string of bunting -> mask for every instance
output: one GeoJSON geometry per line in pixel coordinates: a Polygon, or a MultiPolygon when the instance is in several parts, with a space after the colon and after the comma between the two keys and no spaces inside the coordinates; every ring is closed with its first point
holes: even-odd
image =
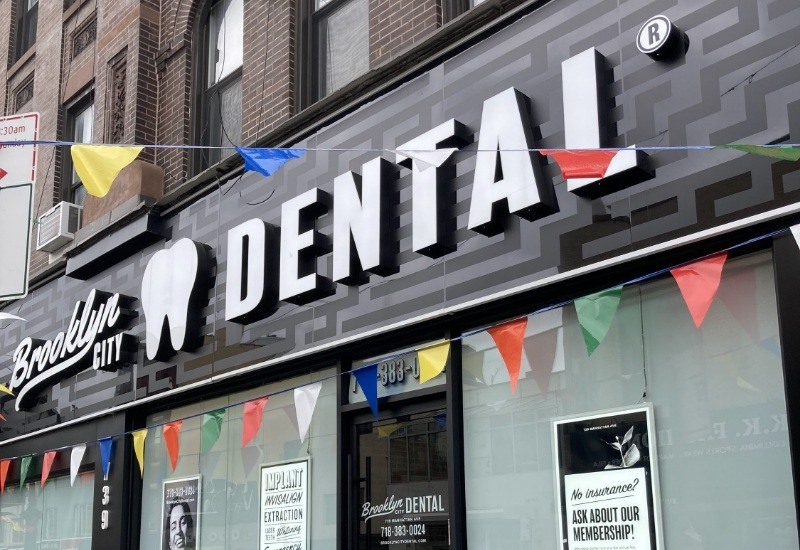
{"type": "MultiPolygon", "coordinates": [[[[445,369],[452,342],[484,332],[492,338],[508,372],[511,394],[516,394],[523,352],[530,357],[535,353],[528,345],[549,347],[525,335],[529,316],[561,308],[571,303],[575,309],[588,355],[592,354],[601,344],[609,332],[620,302],[623,288],[669,273],[675,281],[695,326],[700,328],[719,290],[723,269],[730,251],[790,231],[800,247],[800,224],[759,236],[693,262],[664,269],[636,278],[617,286],[544,308],[522,317],[465,333],[461,336],[415,349],[419,366],[419,382],[423,384],[438,377],[445,369]]],[[[200,448],[200,455],[208,454],[222,435],[226,411],[233,407],[243,405],[241,443],[242,455],[261,429],[264,411],[271,396],[293,391],[298,433],[301,442],[305,442],[324,381],[346,375],[354,376],[374,415],[378,419],[378,362],[351,370],[332,375],[313,382],[221,408],[103,438],[97,441],[104,479],[108,479],[112,463],[114,441],[130,434],[140,473],[143,477],[145,464],[144,457],[146,436],[153,430],[161,429],[172,470],[176,469],[180,456],[180,433],[185,420],[202,416],[200,448]]],[[[41,486],[45,485],[58,452],[70,450],[70,482],[74,484],[87,448],[87,442],[48,450],[42,455],[41,486]]],[[[0,493],[4,491],[12,462],[19,460],[20,488],[25,485],[35,454],[0,459],[0,493]]],[[[552,361],[545,368],[546,372],[534,368],[532,375],[543,394],[548,392],[552,361]]],[[[544,357],[555,357],[555,340],[551,339],[550,350],[536,348],[544,357]]],[[[388,437],[398,426],[390,426],[378,431],[382,437],[388,437]]],[[[4,385],[0,384],[0,393],[15,395],[4,385]]],[[[748,318],[753,311],[740,311],[742,317],[748,318]]],[[[399,354],[381,360],[398,358],[399,354]]]]}
{"type": "MultiPolygon", "coordinates": [[[[265,148],[182,145],[121,145],[87,144],[63,141],[43,140],[0,142],[18,145],[45,145],[69,147],[74,167],[88,194],[103,198],[109,191],[114,180],[124,168],[133,162],[145,148],[166,149],[220,149],[235,150],[243,160],[245,172],[253,171],[269,177],[291,160],[303,157],[307,151],[330,151],[387,152],[412,160],[416,169],[421,170],[442,166],[458,149],[448,148],[426,150],[414,149],[356,149],[334,148],[265,148]]],[[[549,149],[541,148],[519,149],[520,152],[537,152],[553,159],[560,169],[565,179],[580,178],[600,178],[604,176],[615,156],[622,151],[645,151],[712,150],[729,149],[751,154],[792,161],[800,160],[800,144],[772,144],[762,145],[740,144],[725,144],[714,146],[637,146],[626,148],[566,149],[549,149]]],[[[473,150],[476,154],[482,150],[473,150]]]]}

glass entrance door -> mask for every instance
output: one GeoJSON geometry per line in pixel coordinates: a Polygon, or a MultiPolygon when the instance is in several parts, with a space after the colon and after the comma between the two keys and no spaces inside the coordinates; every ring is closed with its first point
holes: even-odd
{"type": "Polygon", "coordinates": [[[357,464],[357,490],[358,550],[395,549],[436,550],[449,548],[449,519],[446,415],[444,409],[400,416],[391,419],[355,424],[355,437],[357,464]]]}

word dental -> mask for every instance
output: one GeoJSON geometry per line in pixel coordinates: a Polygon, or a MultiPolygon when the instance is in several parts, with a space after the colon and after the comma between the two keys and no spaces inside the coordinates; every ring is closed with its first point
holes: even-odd
{"type": "MultiPolygon", "coordinates": [[[[281,229],[255,218],[231,229],[228,234],[226,321],[249,322],[271,316],[279,301],[302,304],[335,294],[336,283],[355,284],[365,282],[368,273],[384,276],[398,272],[396,227],[397,207],[396,170],[389,161],[378,157],[363,164],[361,174],[349,171],[334,178],[332,195],[316,187],[281,204],[281,229]],[[315,229],[316,219],[333,209],[332,239],[315,229]],[[317,271],[317,258],[332,251],[332,277],[326,277],[317,271]],[[277,281],[271,279],[277,270],[277,281]]],[[[532,221],[558,211],[553,184],[541,177],[537,155],[527,151],[534,147],[528,97],[512,87],[484,101],[467,228],[490,237],[503,231],[507,213],[532,221]]],[[[412,169],[412,247],[415,252],[436,258],[454,251],[454,193],[450,187],[456,171],[452,163],[433,169],[398,153],[395,161],[412,169]]],[[[602,55],[592,48],[563,62],[562,69],[566,148],[595,148],[603,146],[600,110],[606,63],[602,55]]],[[[575,194],[597,197],[654,177],[641,150],[622,149],[614,156],[603,178],[568,179],[568,189],[575,194]]],[[[452,119],[397,147],[401,151],[422,151],[467,145],[470,133],[464,124],[452,119]]]]}
{"type": "Polygon", "coordinates": [[[57,334],[52,340],[37,340],[27,337],[22,340],[13,354],[14,366],[9,388],[16,393],[16,411],[27,409],[35,405],[36,389],[52,384],[53,379],[60,379],[90,367],[96,370],[114,370],[128,361],[127,351],[135,348],[135,339],[130,335],[114,331],[127,324],[133,314],[127,307],[132,299],[126,296],[91,290],[85,302],[77,302],[66,330],[57,334]]]}

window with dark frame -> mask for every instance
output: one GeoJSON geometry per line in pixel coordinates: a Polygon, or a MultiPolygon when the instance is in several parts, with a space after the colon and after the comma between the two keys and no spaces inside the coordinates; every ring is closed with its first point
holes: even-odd
{"type": "MultiPolygon", "coordinates": [[[[94,106],[94,97],[93,92],[89,92],[67,107],[65,115],[65,132],[68,141],[79,143],[91,143],[93,136],[94,106]]],[[[62,200],[78,205],[83,206],[86,195],[86,190],[74,168],[70,155],[65,153],[63,164],[64,168],[62,178],[62,200]]]]}
{"type": "Polygon", "coordinates": [[[16,36],[13,60],[17,61],[32,47],[36,40],[36,36],[38,15],[38,0],[18,0],[17,7],[16,36]]]}
{"type": "Polygon", "coordinates": [[[318,100],[329,95],[369,70],[369,0],[312,0],[311,21],[312,58],[315,64],[313,70],[312,101],[318,100]]]}
{"type": "MultiPolygon", "coordinates": [[[[210,6],[203,21],[202,36],[199,67],[202,73],[199,77],[200,88],[197,124],[200,144],[215,147],[228,147],[240,144],[242,125],[242,89],[241,82],[243,55],[243,0],[215,0],[210,6]]],[[[201,151],[197,164],[198,172],[216,163],[232,152],[222,149],[206,149],[201,151]]]]}

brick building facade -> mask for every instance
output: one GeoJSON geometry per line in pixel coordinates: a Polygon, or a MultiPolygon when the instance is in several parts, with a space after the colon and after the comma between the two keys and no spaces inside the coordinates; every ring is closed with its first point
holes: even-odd
{"type": "MultiPolygon", "coordinates": [[[[199,85],[203,38],[212,2],[190,0],[104,2],[100,0],[64,0],[64,5],[16,0],[0,6],[0,25],[10,29],[8,41],[0,44],[0,57],[9,59],[0,72],[4,113],[40,112],[40,139],[74,141],[69,111],[81,105],[92,105],[92,142],[99,143],[190,145],[203,143],[197,114],[204,109],[199,85]],[[30,3],[38,13],[33,43],[22,53],[16,28],[30,3]]],[[[368,62],[332,94],[317,91],[314,73],[315,24],[312,2],[243,0],[243,50],[241,58],[241,132],[225,136],[234,145],[281,146],[360,105],[374,94],[435,57],[444,46],[477,30],[521,2],[504,0],[472,7],[463,0],[362,1],[369,14],[362,43],[369,53],[368,62]]],[[[74,242],[53,253],[34,251],[31,263],[32,280],[58,272],[72,251],[103,235],[103,226],[147,208],[167,209],[176,198],[209,185],[215,173],[197,150],[146,148],[137,161],[123,172],[107,198],[86,197],[81,228],[74,242]]],[[[44,147],[40,153],[35,210],[37,217],[62,200],[69,202],[70,163],[66,149],[44,147]]],[[[342,11],[348,2],[321,3],[330,12],[342,11]]],[[[238,162],[229,158],[217,172],[229,172],[238,162]]]]}

